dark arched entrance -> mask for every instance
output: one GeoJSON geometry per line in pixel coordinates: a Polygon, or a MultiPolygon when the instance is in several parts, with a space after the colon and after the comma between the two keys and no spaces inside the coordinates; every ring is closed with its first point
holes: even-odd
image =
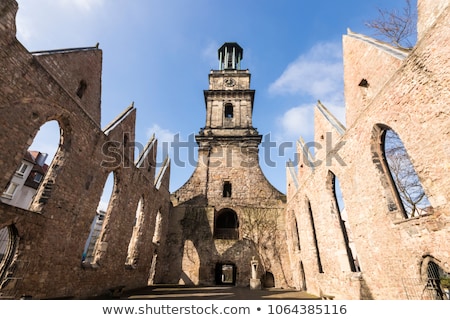
{"type": "Polygon", "coordinates": [[[225,208],[217,212],[215,219],[214,232],[214,239],[231,239],[235,240],[239,239],[239,223],[237,215],[235,211],[229,208],[225,208]]]}
{"type": "Polygon", "coordinates": [[[269,272],[266,272],[264,278],[264,287],[267,288],[271,288],[275,287],[275,281],[273,273],[269,272]]]}

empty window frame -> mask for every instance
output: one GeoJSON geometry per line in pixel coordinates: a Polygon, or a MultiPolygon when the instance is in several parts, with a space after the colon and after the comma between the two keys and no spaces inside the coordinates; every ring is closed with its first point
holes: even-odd
{"type": "Polygon", "coordinates": [[[158,210],[155,223],[155,227],[152,241],[154,244],[159,245],[161,239],[162,233],[162,217],[161,210],[158,210]]]}
{"type": "Polygon", "coordinates": [[[135,268],[138,262],[139,256],[139,243],[142,226],[144,210],[144,201],[142,196],[138,203],[135,215],[134,223],[133,224],[132,235],[128,246],[127,257],[125,264],[130,267],[135,268]]]}
{"type": "Polygon", "coordinates": [[[27,164],[22,162],[20,166],[16,172],[17,175],[22,176],[24,175],[28,167],[28,165],[27,164]]]}
{"type": "Polygon", "coordinates": [[[390,187],[392,196],[389,205],[389,210],[392,211],[398,210],[400,212],[399,217],[406,219],[430,213],[433,211],[430,203],[412,163],[405,147],[398,134],[386,125],[376,125],[374,128],[378,149],[375,154],[374,162],[381,165],[384,175],[384,185],[390,187]]]}
{"type": "Polygon", "coordinates": [[[59,170],[55,170],[62,165],[67,157],[64,155],[66,150],[70,148],[71,135],[68,121],[65,119],[61,119],[61,122],[54,120],[49,121],[42,125],[29,148],[29,150],[36,150],[43,153],[34,160],[39,163],[42,159],[43,163],[39,164],[46,167],[46,172],[44,173],[38,188],[29,209],[33,211],[41,211],[43,205],[47,203],[51,197],[59,170]],[[45,154],[46,154],[45,158],[38,158],[45,154]],[[51,163],[55,160],[59,161],[56,163],[51,163]],[[51,166],[47,167],[48,163],[51,166]]]}
{"type": "Polygon", "coordinates": [[[11,182],[10,182],[4,192],[2,196],[8,199],[12,199],[15,193],[19,186],[17,183],[11,182]]]}
{"type": "Polygon", "coordinates": [[[107,218],[107,214],[110,213],[112,205],[112,195],[118,192],[117,181],[115,172],[110,172],[104,185],[103,191],[99,201],[97,210],[90,227],[90,231],[87,239],[85,245],[82,256],[82,262],[84,266],[95,265],[99,258],[97,253],[101,251],[106,251],[107,246],[102,247],[101,244],[105,235],[104,230],[107,218]]]}
{"type": "Polygon", "coordinates": [[[309,200],[306,200],[306,204],[310,221],[313,238],[314,246],[316,251],[316,255],[318,271],[320,273],[324,273],[322,264],[321,259],[318,243],[314,218],[310,202],[309,200]]]}
{"type": "Polygon", "coordinates": [[[43,177],[43,175],[42,174],[37,172],[34,177],[33,180],[35,182],[40,183],[42,181],[43,177]]]}
{"type": "Polygon", "coordinates": [[[224,114],[225,118],[229,119],[233,118],[234,114],[233,116],[233,105],[230,103],[226,103],[224,109],[224,114]]]}
{"type": "Polygon", "coordinates": [[[214,237],[217,239],[232,239],[236,240],[239,239],[239,223],[237,215],[235,211],[231,209],[225,208],[218,212],[215,219],[214,237]]]}
{"type": "Polygon", "coordinates": [[[82,263],[87,264],[92,263],[94,259],[95,246],[102,230],[105,216],[105,211],[98,210],[93,220],[91,225],[89,234],[87,239],[85,245],[82,256],[82,263]]]}
{"type": "Polygon", "coordinates": [[[77,89],[76,94],[80,99],[82,98],[87,88],[87,84],[85,80],[81,80],[77,89]]]}
{"type": "Polygon", "coordinates": [[[333,202],[334,209],[337,214],[337,217],[342,234],[349,264],[350,270],[353,272],[357,272],[361,271],[359,265],[357,257],[355,245],[352,238],[346,210],[341,190],[339,181],[333,173],[329,170],[328,177],[331,190],[334,204],[333,202]]]}
{"type": "Polygon", "coordinates": [[[231,197],[232,193],[232,186],[231,182],[227,181],[226,180],[223,184],[223,197],[227,197],[227,198],[231,197]]]}
{"type": "Polygon", "coordinates": [[[297,246],[298,251],[301,251],[301,246],[300,241],[299,230],[298,221],[296,217],[294,217],[295,221],[294,238],[295,239],[297,243],[296,248],[297,246]]]}

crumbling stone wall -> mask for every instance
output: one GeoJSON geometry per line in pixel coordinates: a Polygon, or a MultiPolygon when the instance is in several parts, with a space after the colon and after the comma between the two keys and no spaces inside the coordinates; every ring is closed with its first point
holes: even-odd
{"type": "Polygon", "coordinates": [[[159,189],[155,185],[155,155],[156,142],[148,146],[151,150],[138,164],[134,157],[134,130],[136,110],[133,106],[129,107],[120,118],[105,130],[100,129],[100,94],[102,51],[96,47],[70,50],[41,52],[34,54],[27,51],[15,38],[15,15],[18,7],[16,1],[9,0],[0,2],[0,67],[2,76],[0,80],[0,144],[2,151],[0,158],[1,168],[0,187],[5,188],[40,127],[50,120],[57,120],[61,130],[60,145],[47,174],[29,210],[22,210],[0,202],[0,228],[7,227],[17,230],[16,243],[11,261],[1,267],[6,271],[1,279],[0,296],[14,299],[26,296],[38,299],[44,298],[71,297],[80,298],[102,294],[115,287],[134,288],[147,285],[154,254],[164,249],[165,237],[163,233],[160,247],[152,243],[156,217],[158,210],[166,224],[169,211],[169,168],[161,179],[159,189]],[[82,265],[81,256],[107,177],[113,171],[115,176],[114,189],[106,215],[104,228],[100,236],[103,252],[92,265],[82,265]],[[136,264],[128,268],[125,264],[138,202],[142,198],[144,204],[142,226],[142,234],[137,242],[139,255],[136,264]]]}
{"type": "MultiPolygon", "coordinates": [[[[343,37],[346,110],[348,116],[346,126],[341,125],[318,103],[315,114],[315,140],[324,146],[311,158],[314,163],[303,161],[293,171],[288,172],[288,185],[286,219],[288,223],[291,261],[297,288],[305,286],[313,294],[334,296],[341,299],[421,299],[426,289],[426,261],[431,258],[446,272],[450,271],[449,223],[450,217],[448,164],[449,136],[449,75],[450,61],[448,48],[450,43],[449,29],[450,15],[449,0],[431,1],[421,0],[419,6],[419,41],[411,51],[405,54],[384,44],[351,32],[343,37]],[[404,144],[431,204],[427,214],[407,219],[403,218],[395,201],[391,185],[382,167],[383,158],[380,154],[380,130],[389,127],[398,133],[404,144]],[[330,173],[339,179],[346,211],[361,270],[352,272],[347,259],[345,245],[330,181],[330,173]],[[369,84],[360,87],[362,78],[369,84]],[[331,148],[324,148],[328,141],[331,148]],[[299,225],[295,231],[295,220],[299,225]]],[[[303,160],[308,159],[299,147],[303,160]]]]}

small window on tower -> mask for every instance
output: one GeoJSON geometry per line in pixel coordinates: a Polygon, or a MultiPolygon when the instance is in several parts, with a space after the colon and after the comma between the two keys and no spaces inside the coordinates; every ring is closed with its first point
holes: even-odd
{"type": "Polygon", "coordinates": [[[225,118],[229,118],[229,119],[233,118],[233,105],[231,103],[227,103],[225,106],[225,118]]]}
{"type": "Polygon", "coordinates": [[[223,197],[231,197],[232,187],[231,183],[229,181],[225,181],[223,187],[223,197]]]}

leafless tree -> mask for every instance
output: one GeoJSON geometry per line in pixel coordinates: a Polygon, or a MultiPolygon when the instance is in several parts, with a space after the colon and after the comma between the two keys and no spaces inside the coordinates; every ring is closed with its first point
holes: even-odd
{"type": "Polygon", "coordinates": [[[281,255],[278,249],[281,241],[277,236],[280,231],[279,227],[281,215],[281,210],[273,208],[261,208],[247,207],[242,210],[241,221],[241,230],[243,234],[243,237],[253,241],[260,254],[260,258],[262,259],[262,266],[264,270],[271,270],[271,260],[278,263],[281,269],[285,282],[287,282],[281,261],[281,255]]]}
{"type": "Polygon", "coordinates": [[[369,28],[375,31],[374,37],[380,36],[382,41],[383,39],[395,46],[402,48],[412,48],[414,44],[411,39],[415,37],[417,16],[416,11],[412,6],[410,0],[405,0],[405,7],[401,10],[395,10],[389,11],[381,9],[378,9],[379,17],[373,20],[366,22],[365,25],[369,28]]]}
{"type": "Polygon", "coordinates": [[[404,208],[408,218],[420,215],[426,213],[430,207],[430,203],[427,197],[412,163],[406,150],[402,142],[397,133],[390,129],[385,132],[385,155],[389,168],[390,173],[397,189],[404,208]]]}
{"type": "Polygon", "coordinates": [[[241,218],[242,227],[241,227],[244,237],[250,239],[256,244],[257,248],[261,251],[271,242],[276,241],[275,235],[277,234],[279,213],[277,209],[259,208],[249,208],[244,208],[242,217],[241,218]]]}

